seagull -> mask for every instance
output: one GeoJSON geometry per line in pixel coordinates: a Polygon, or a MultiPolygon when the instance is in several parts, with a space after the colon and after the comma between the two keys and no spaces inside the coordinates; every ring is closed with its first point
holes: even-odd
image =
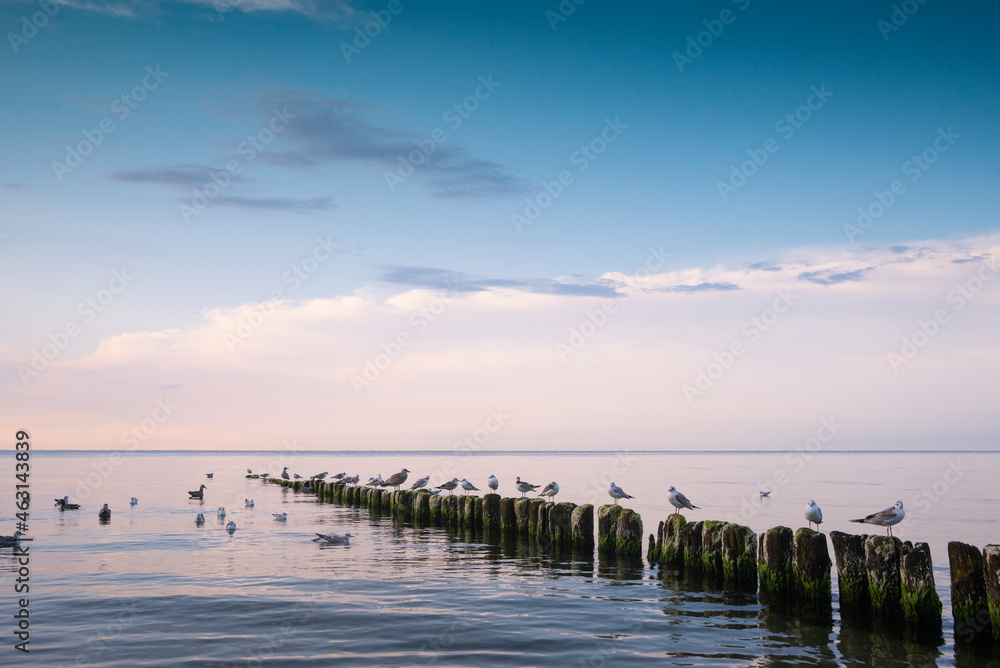
{"type": "Polygon", "coordinates": [[[313,480],[324,480],[328,475],[328,473],[329,472],[325,471],[321,473],[313,476],[312,477],[313,480]]]}
{"type": "Polygon", "coordinates": [[[466,479],[463,478],[461,481],[461,486],[465,490],[465,494],[467,497],[468,491],[480,491],[473,484],[466,479]]]}
{"type": "Polygon", "coordinates": [[[771,492],[769,491],[760,491],[759,494],[760,498],[768,498],[771,492]]]}
{"type": "Polygon", "coordinates": [[[428,484],[431,475],[427,475],[417,480],[411,487],[410,490],[415,490],[423,488],[428,484]]]}
{"type": "Polygon", "coordinates": [[[356,473],[356,475],[348,477],[343,478],[343,482],[350,484],[355,484],[359,483],[360,479],[360,475],[356,473]]]}
{"type": "Polygon", "coordinates": [[[820,508],[813,499],[806,505],[804,516],[810,524],[811,529],[811,524],[815,523],[818,531],[818,525],[822,524],[823,520],[822,512],[820,508]]]}
{"type": "Polygon", "coordinates": [[[380,473],[376,477],[372,477],[366,484],[366,486],[372,486],[372,487],[381,485],[383,481],[380,473]]]}
{"type": "Polygon", "coordinates": [[[259,478],[266,480],[267,479],[270,477],[270,474],[266,473],[261,473],[263,474],[259,474],[259,478]]]}
{"type": "Polygon", "coordinates": [[[206,487],[203,483],[197,491],[189,491],[190,498],[200,499],[204,499],[204,490],[206,487]]]}
{"type": "Polygon", "coordinates": [[[80,504],[71,503],[67,500],[70,498],[66,496],[62,499],[56,499],[56,503],[60,508],[62,510],[74,510],[80,508],[80,504]]]}
{"type": "Polygon", "coordinates": [[[323,541],[327,544],[332,544],[337,545],[341,544],[345,545],[349,545],[349,541],[352,536],[350,533],[346,533],[342,536],[334,533],[324,534],[316,533],[317,538],[312,539],[315,542],[323,541]]]}
{"type": "Polygon", "coordinates": [[[395,487],[397,492],[400,485],[406,481],[409,471],[405,467],[401,471],[392,475],[381,484],[382,487],[395,487]]]}
{"type": "Polygon", "coordinates": [[[619,487],[613,482],[611,482],[608,489],[608,492],[611,497],[615,499],[614,504],[618,506],[618,500],[623,498],[628,499],[635,498],[632,496],[627,494],[623,489],[619,487]]]}
{"type": "Polygon", "coordinates": [[[281,477],[286,480],[289,479],[288,469],[287,465],[283,470],[281,474],[281,477]]]}
{"type": "Polygon", "coordinates": [[[207,478],[212,479],[214,475],[213,473],[207,473],[205,474],[207,478]]]}
{"type": "Polygon", "coordinates": [[[237,529],[237,527],[234,521],[230,520],[226,526],[226,530],[231,534],[237,529]]]}
{"type": "Polygon", "coordinates": [[[559,492],[560,488],[558,484],[553,481],[546,485],[540,493],[538,497],[549,497],[554,504],[554,498],[559,492]]]}
{"type": "Polygon", "coordinates": [[[246,499],[245,497],[245,507],[249,508],[253,508],[254,507],[254,503],[253,499],[246,499]]]}
{"type": "Polygon", "coordinates": [[[449,495],[451,495],[452,491],[458,486],[459,482],[457,478],[453,478],[451,481],[443,483],[435,489],[441,490],[445,490],[449,491],[449,495]]]}
{"type": "Polygon", "coordinates": [[[487,483],[491,490],[495,492],[498,488],[499,484],[498,480],[495,475],[491,474],[488,479],[488,483],[487,483]]]}
{"type": "Polygon", "coordinates": [[[219,507],[217,512],[217,516],[221,519],[225,517],[226,513],[226,511],[225,507],[219,507]]]}
{"type": "Polygon", "coordinates": [[[16,530],[12,536],[0,536],[0,546],[5,547],[13,546],[17,544],[22,536],[22,532],[16,530]]]}
{"type": "Polygon", "coordinates": [[[302,476],[300,474],[296,473],[294,473],[293,476],[294,479],[300,479],[302,476]]]}
{"type": "Polygon", "coordinates": [[[668,500],[675,508],[674,514],[678,514],[680,509],[684,508],[689,509],[701,509],[698,507],[693,505],[684,494],[677,491],[674,486],[671,486],[668,491],[668,500]]]}
{"type": "Polygon", "coordinates": [[[516,480],[516,488],[521,494],[521,498],[524,498],[525,493],[535,491],[540,486],[521,481],[519,475],[516,480]]]}
{"type": "Polygon", "coordinates": [[[196,517],[196,525],[201,525],[205,523],[205,518],[203,514],[202,513],[198,513],[196,517]]]}
{"type": "Polygon", "coordinates": [[[287,519],[287,513],[283,512],[284,513],[272,513],[273,516],[276,520],[281,521],[286,521],[287,519]]]}
{"type": "Polygon", "coordinates": [[[249,467],[247,470],[247,474],[252,474],[252,471],[249,467]]]}
{"type": "Polygon", "coordinates": [[[430,494],[435,496],[439,496],[441,494],[442,490],[440,489],[436,489],[428,492],[430,493],[430,494]]]}
{"type": "Polygon", "coordinates": [[[133,506],[137,505],[138,501],[139,500],[135,497],[132,497],[130,501],[130,505],[133,506]]]}
{"type": "Polygon", "coordinates": [[[333,476],[333,479],[338,480],[343,480],[347,475],[347,474],[343,472],[337,474],[333,476]]]}
{"type": "Polygon", "coordinates": [[[851,522],[873,524],[879,526],[887,527],[887,533],[890,537],[892,533],[891,527],[901,521],[905,516],[905,512],[902,501],[897,501],[893,506],[876,513],[867,516],[861,519],[852,519],[851,522]]]}
{"type": "Polygon", "coordinates": [[[104,504],[102,509],[99,512],[99,519],[107,521],[111,519],[111,512],[109,508],[108,504],[104,504]]]}

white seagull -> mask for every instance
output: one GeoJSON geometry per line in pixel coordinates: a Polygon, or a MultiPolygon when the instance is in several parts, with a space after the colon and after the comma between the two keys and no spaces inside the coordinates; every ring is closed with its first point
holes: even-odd
{"type": "Polygon", "coordinates": [[[540,493],[538,497],[549,497],[554,504],[554,498],[559,492],[560,488],[558,484],[553,481],[546,485],[540,493]]]}
{"type": "Polygon", "coordinates": [[[298,479],[302,478],[302,476],[301,475],[297,473],[293,473],[293,478],[297,480],[298,479]]]}
{"type": "Polygon", "coordinates": [[[815,523],[818,531],[818,525],[822,524],[823,520],[822,512],[820,508],[814,500],[810,500],[808,504],[805,507],[804,516],[810,524],[811,529],[811,524],[815,523]]]}
{"type": "Polygon", "coordinates": [[[415,490],[423,488],[428,484],[431,475],[427,475],[414,482],[410,489],[415,490]]]}
{"type": "Polygon", "coordinates": [[[245,498],[245,507],[250,508],[254,508],[254,500],[245,498]]]}
{"type": "Polygon", "coordinates": [[[284,513],[272,513],[273,517],[278,521],[286,521],[287,519],[287,513],[283,512],[284,513]]]}
{"type": "Polygon", "coordinates": [[[372,487],[381,485],[383,481],[380,473],[376,477],[372,477],[365,486],[372,486],[372,487]]]}
{"type": "Polygon", "coordinates": [[[333,476],[331,477],[336,480],[340,480],[344,479],[347,475],[344,471],[333,476]]]}
{"type": "Polygon", "coordinates": [[[532,492],[537,490],[539,486],[535,485],[522,481],[519,476],[516,479],[515,487],[521,494],[521,498],[524,498],[524,495],[528,492],[532,492]]]}
{"type": "Polygon", "coordinates": [[[467,497],[468,491],[479,491],[479,489],[466,479],[463,478],[461,481],[461,486],[465,490],[465,494],[467,497]]]}
{"type": "Polygon", "coordinates": [[[312,475],[312,479],[317,480],[323,480],[328,476],[328,472],[326,471],[325,471],[321,473],[313,476],[312,475]]]}
{"type": "Polygon", "coordinates": [[[316,533],[317,538],[312,539],[315,542],[323,541],[327,544],[341,545],[339,544],[349,545],[349,541],[352,536],[349,532],[343,535],[333,534],[335,533],[325,534],[316,533]]]}
{"type": "Polygon", "coordinates": [[[861,519],[852,519],[851,522],[873,524],[879,526],[887,527],[887,535],[892,536],[892,526],[900,522],[905,516],[905,512],[902,501],[897,501],[893,506],[876,513],[867,516],[861,519]]]}
{"type": "Polygon", "coordinates": [[[614,482],[611,482],[608,489],[608,492],[611,497],[614,498],[614,504],[618,506],[618,500],[623,498],[628,499],[636,498],[626,493],[622,488],[617,486],[614,482]]]}
{"type": "Polygon", "coordinates": [[[198,513],[196,517],[196,525],[201,525],[205,523],[205,518],[203,514],[202,513],[198,513]]]}
{"type": "Polygon", "coordinates": [[[680,509],[684,508],[689,509],[700,509],[699,507],[695,506],[689,501],[685,495],[677,491],[674,486],[671,486],[668,491],[668,500],[675,508],[674,514],[678,514],[680,509]]]}
{"type": "Polygon", "coordinates": [[[442,490],[447,490],[451,496],[453,490],[458,486],[459,482],[457,478],[453,478],[452,480],[441,484],[435,489],[442,490]]]}
{"type": "Polygon", "coordinates": [[[495,492],[498,488],[499,484],[498,480],[495,475],[490,475],[488,479],[488,483],[487,483],[491,490],[495,492]]]}
{"type": "Polygon", "coordinates": [[[217,511],[217,515],[220,519],[224,518],[226,514],[226,510],[225,507],[219,507],[217,511]]]}
{"type": "Polygon", "coordinates": [[[226,530],[231,534],[237,529],[237,527],[234,521],[230,520],[226,526],[226,530]]]}
{"type": "Polygon", "coordinates": [[[132,497],[130,501],[130,505],[134,506],[137,505],[138,501],[139,500],[135,497],[132,497]]]}
{"type": "Polygon", "coordinates": [[[0,546],[7,547],[16,545],[19,541],[22,534],[23,533],[19,531],[15,531],[12,536],[0,536],[0,546]]]}

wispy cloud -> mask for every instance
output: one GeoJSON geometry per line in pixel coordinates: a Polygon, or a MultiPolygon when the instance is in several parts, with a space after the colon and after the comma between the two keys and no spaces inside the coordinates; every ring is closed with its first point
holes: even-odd
{"type": "Polygon", "coordinates": [[[840,271],[829,269],[807,272],[803,272],[798,275],[798,279],[825,286],[833,285],[846,282],[856,282],[864,280],[866,274],[871,271],[874,267],[867,267],[850,271],[840,271]]]}
{"type": "Polygon", "coordinates": [[[303,199],[278,197],[262,198],[238,196],[221,196],[212,200],[213,205],[262,210],[281,211],[296,213],[310,213],[335,208],[335,201],[331,198],[321,198],[303,199]]]}
{"type": "Polygon", "coordinates": [[[434,290],[447,290],[458,293],[468,293],[483,292],[496,289],[512,290],[537,294],[569,296],[614,297],[624,296],[612,283],[605,281],[590,283],[572,283],[545,278],[516,279],[484,278],[437,268],[398,266],[384,267],[378,279],[389,283],[434,290]]]}
{"type": "MultiPolygon", "coordinates": [[[[213,174],[220,171],[207,166],[195,164],[176,164],[172,165],[157,166],[117,171],[107,175],[106,179],[117,182],[135,184],[148,184],[183,190],[202,187],[211,182],[213,174]]],[[[249,179],[229,175],[233,182],[249,182],[249,179]]]]}
{"type": "Polygon", "coordinates": [[[696,293],[699,292],[724,291],[741,290],[740,286],[730,282],[702,282],[694,285],[677,285],[658,288],[657,291],[662,292],[696,293]]]}
{"type": "Polygon", "coordinates": [[[352,7],[348,0],[53,0],[59,5],[78,10],[96,12],[119,17],[133,17],[159,14],[167,6],[187,6],[212,11],[205,11],[205,17],[217,20],[228,12],[236,11],[245,13],[268,12],[283,12],[299,14],[315,20],[353,26],[364,15],[352,7]]]}

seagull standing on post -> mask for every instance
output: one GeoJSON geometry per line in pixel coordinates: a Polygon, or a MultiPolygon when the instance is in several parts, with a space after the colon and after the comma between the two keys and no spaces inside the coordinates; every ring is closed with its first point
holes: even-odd
{"type": "Polygon", "coordinates": [[[852,519],[850,522],[871,524],[887,528],[887,535],[892,536],[892,531],[891,527],[900,522],[905,516],[905,512],[902,501],[897,501],[893,506],[872,514],[860,519],[852,519]]]}
{"type": "Polygon", "coordinates": [[[668,500],[675,508],[674,514],[678,514],[681,508],[692,509],[699,509],[699,507],[695,506],[689,501],[685,495],[677,491],[674,486],[671,486],[668,491],[668,500]]]}
{"type": "Polygon", "coordinates": [[[461,481],[461,486],[465,490],[465,494],[467,497],[468,491],[480,491],[473,484],[466,479],[463,478],[461,481]]]}
{"type": "Polygon", "coordinates": [[[410,489],[412,490],[416,490],[424,488],[428,483],[431,475],[427,475],[414,482],[410,489]]]}
{"type": "Polygon", "coordinates": [[[626,493],[623,489],[619,487],[613,482],[611,482],[608,489],[609,494],[614,500],[614,505],[618,505],[618,500],[623,498],[626,499],[632,499],[634,497],[626,493]]]}
{"type": "Polygon", "coordinates": [[[381,484],[382,487],[394,487],[398,492],[399,486],[405,482],[408,476],[409,471],[405,467],[401,471],[392,475],[381,484]]]}
{"type": "Polygon", "coordinates": [[[491,474],[488,479],[488,483],[489,488],[495,492],[498,488],[499,484],[498,480],[495,475],[491,474]]]}
{"type": "Polygon", "coordinates": [[[539,497],[548,497],[554,504],[554,498],[559,492],[560,488],[558,484],[553,481],[546,485],[542,490],[539,495],[539,497]]]}
{"type": "Polygon", "coordinates": [[[287,480],[291,479],[288,473],[288,468],[287,466],[283,468],[281,475],[283,479],[287,480]]]}
{"type": "Polygon", "coordinates": [[[459,482],[457,478],[453,478],[452,480],[441,484],[435,489],[442,490],[447,490],[451,496],[453,490],[458,486],[459,482]]]}
{"type": "Polygon", "coordinates": [[[809,529],[814,522],[817,526],[817,531],[819,526],[823,521],[823,516],[820,508],[813,499],[806,505],[804,516],[810,524],[809,529]]]}
{"type": "Polygon", "coordinates": [[[516,480],[516,488],[521,494],[521,498],[524,498],[525,493],[535,491],[540,486],[521,481],[519,475],[516,480]]]}

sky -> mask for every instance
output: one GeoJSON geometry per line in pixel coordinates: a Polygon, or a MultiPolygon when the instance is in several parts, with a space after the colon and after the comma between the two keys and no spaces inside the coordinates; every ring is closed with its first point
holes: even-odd
{"type": "Polygon", "coordinates": [[[0,423],[7,433],[30,430],[35,447],[48,449],[577,450],[996,449],[1000,425],[995,398],[1000,387],[1000,43],[995,39],[1000,9],[991,3],[891,2],[781,4],[742,0],[690,3],[325,1],[315,0],[0,0],[0,146],[0,292],[7,315],[0,323],[0,423]]]}

